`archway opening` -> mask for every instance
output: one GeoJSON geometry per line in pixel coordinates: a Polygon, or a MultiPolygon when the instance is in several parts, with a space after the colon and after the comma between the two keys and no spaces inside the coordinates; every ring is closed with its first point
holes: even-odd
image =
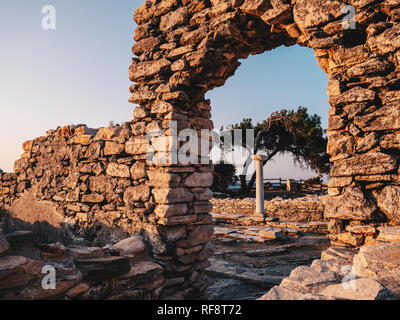
{"type": "MultiPolygon", "coordinates": [[[[252,56],[240,61],[242,65],[236,70],[235,75],[228,79],[226,83],[221,87],[216,88],[206,94],[206,98],[211,99],[212,111],[212,118],[216,131],[239,123],[244,119],[251,119],[254,125],[267,119],[272,113],[283,109],[290,110],[295,110],[300,106],[307,108],[309,114],[315,114],[321,117],[321,125],[325,130],[328,126],[328,111],[330,107],[326,90],[328,83],[328,76],[318,65],[312,49],[296,45],[288,47],[282,46],[269,52],[252,56]]],[[[295,162],[293,156],[289,154],[277,154],[264,168],[265,178],[279,178],[303,180],[319,176],[318,172],[295,162]]],[[[254,165],[248,170],[248,180],[255,170],[254,165]]],[[[327,182],[328,178],[325,174],[322,179],[327,182]]]]}
{"type": "MultiPolygon", "coordinates": [[[[288,276],[292,270],[301,265],[310,265],[313,260],[320,258],[321,252],[329,247],[329,238],[324,234],[308,232],[285,231],[285,240],[258,242],[257,235],[265,226],[258,224],[241,225],[222,218],[225,213],[232,217],[252,215],[251,199],[230,198],[226,199],[213,199],[216,220],[215,236],[212,241],[215,247],[215,254],[210,260],[212,265],[207,269],[210,280],[207,292],[211,299],[255,299],[274,286],[279,284],[283,278],[288,276]]],[[[307,107],[309,114],[318,114],[321,118],[322,126],[326,129],[328,125],[328,98],[326,92],[328,81],[327,75],[318,65],[312,49],[295,45],[288,47],[282,46],[274,50],[240,60],[241,65],[223,86],[214,89],[206,94],[206,98],[210,100],[212,108],[212,119],[216,130],[239,123],[245,118],[251,118],[255,124],[268,118],[271,113],[283,109],[296,109],[300,106],[307,107]]],[[[264,179],[276,185],[279,177],[286,188],[286,179],[303,180],[319,176],[318,172],[299,166],[290,154],[276,155],[264,168],[264,179]]],[[[291,203],[293,211],[299,203],[306,203],[301,192],[265,192],[266,200],[271,203],[266,204],[267,215],[274,216],[277,212],[267,211],[277,207],[278,197],[284,202],[291,203]],[[301,198],[299,202],[288,200],[293,198],[301,198]]],[[[310,216],[305,218],[293,213],[293,217],[288,216],[280,218],[283,224],[287,218],[295,229],[300,224],[307,225],[307,219],[314,219],[310,216]]],[[[317,205],[321,199],[317,196],[310,199],[310,208],[317,205]]],[[[254,162],[248,169],[248,179],[254,173],[254,162]]],[[[236,164],[246,161],[244,156],[236,164]]],[[[237,172],[242,169],[239,164],[237,172]]],[[[222,196],[216,193],[216,197],[222,196]]]]}

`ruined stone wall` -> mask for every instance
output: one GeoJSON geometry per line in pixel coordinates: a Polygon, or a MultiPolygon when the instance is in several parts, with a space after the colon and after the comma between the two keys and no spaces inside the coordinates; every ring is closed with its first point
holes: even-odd
{"type": "Polygon", "coordinates": [[[400,5],[397,0],[351,0],[347,1],[331,0],[218,0],[202,1],[154,0],[145,2],[135,13],[135,19],[139,26],[135,33],[134,59],[130,70],[130,79],[138,83],[132,87],[132,102],[140,104],[140,109],[149,112],[162,101],[167,101],[183,128],[209,128],[210,124],[210,102],[203,99],[206,92],[225,83],[240,64],[239,59],[247,58],[249,54],[258,54],[283,45],[287,46],[297,44],[314,49],[318,63],[329,76],[328,90],[329,102],[332,107],[329,111],[328,149],[333,165],[329,192],[331,197],[324,216],[331,220],[330,231],[338,236],[334,239],[360,239],[360,235],[345,231],[347,225],[359,225],[390,222],[395,224],[399,223],[398,214],[399,191],[398,182],[398,114],[400,99],[400,87],[398,79],[400,38],[399,19],[400,5]],[[350,11],[344,9],[345,4],[355,8],[354,27],[345,23],[350,11]]]}
{"type": "Polygon", "coordinates": [[[41,243],[61,242],[65,245],[89,245],[102,246],[115,243],[131,235],[140,234],[148,247],[150,258],[164,266],[164,275],[167,283],[176,284],[160,293],[163,297],[174,294],[179,298],[205,287],[206,283],[201,270],[208,266],[208,258],[213,251],[207,242],[212,233],[211,218],[207,213],[210,209],[207,200],[212,196],[207,187],[213,181],[210,173],[196,173],[196,168],[164,168],[160,170],[145,161],[148,142],[136,139],[135,134],[146,132],[146,122],[128,122],[123,125],[97,129],[90,129],[85,126],[68,126],[49,131],[46,136],[24,143],[23,147],[25,152],[20,160],[15,162],[15,172],[11,174],[1,173],[0,221],[5,233],[20,230],[31,230],[41,243]],[[187,188],[178,187],[185,184],[187,188]],[[170,191],[169,186],[176,187],[170,191]]]}
{"type": "MultiPolygon", "coordinates": [[[[266,214],[270,217],[275,217],[285,221],[307,222],[314,221],[324,221],[324,213],[325,207],[324,203],[326,196],[310,196],[308,197],[304,197],[293,199],[283,199],[279,197],[266,202],[265,200],[264,205],[266,214]]],[[[244,199],[219,199],[213,198],[211,202],[213,206],[213,212],[218,213],[225,213],[247,215],[249,216],[254,214],[256,207],[256,203],[255,199],[248,198],[244,199]]]]}
{"type": "MultiPolygon", "coordinates": [[[[145,185],[146,169],[144,162],[140,161],[140,157],[133,156],[129,148],[132,144],[132,132],[127,122],[124,127],[118,126],[98,129],[90,129],[85,126],[68,126],[48,131],[46,136],[24,143],[23,147],[25,152],[20,160],[15,162],[13,174],[2,174],[8,181],[3,182],[3,195],[0,199],[3,207],[14,220],[20,220],[33,224],[44,220],[57,229],[63,229],[63,225],[80,228],[83,232],[96,224],[98,228],[104,226],[120,228],[123,232],[118,237],[140,230],[140,225],[149,226],[146,215],[152,208],[149,187],[145,185]]],[[[69,240],[73,242],[79,241],[78,232],[75,232],[76,237],[69,240]]],[[[83,234],[83,242],[91,237],[83,234]]],[[[91,239],[102,243],[106,239],[91,239]]],[[[65,227],[65,232],[70,231],[65,227]]]]}

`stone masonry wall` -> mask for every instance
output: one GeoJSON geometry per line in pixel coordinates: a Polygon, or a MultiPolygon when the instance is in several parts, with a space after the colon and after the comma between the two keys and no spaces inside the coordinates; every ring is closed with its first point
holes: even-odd
{"type": "Polygon", "coordinates": [[[398,214],[399,198],[398,162],[398,113],[400,101],[399,62],[400,36],[399,14],[400,6],[398,0],[291,0],[210,0],[188,1],[169,0],[161,1],[151,0],[144,3],[135,13],[135,19],[138,24],[133,51],[137,58],[133,59],[129,78],[137,83],[131,87],[132,95],[131,101],[140,105],[137,110],[148,113],[158,107],[161,101],[166,102],[180,124],[180,128],[208,128],[212,126],[210,119],[210,101],[205,100],[205,93],[214,88],[223,85],[240,64],[238,60],[246,58],[251,54],[259,54],[283,45],[299,44],[313,49],[318,63],[329,76],[328,90],[329,102],[332,107],[329,111],[328,149],[333,165],[329,192],[331,197],[324,216],[331,220],[330,229],[339,242],[346,239],[348,245],[361,235],[345,231],[347,225],[368,225],[376,223],[399,223],[398,214]],[[346,24],[349,11],[344,9],[346,4],[355,8],[354,27],[346,24]]]}
{"type": "MultiPolygon", "coordinates": [[[[326,197],[324,196],[308,196],[310,197],[305,197],[293,199],[288,199],[276,198],[269,201],[265,201],[264,205],[266,213],[269,217],[276,217],[282,220],[295,222],[325,221],[323,216],[325,208],[324,202],[326,197]]],[[[219,199],[213,198],[211,202],[213,206],[213,212],[218,213],[226,213],[246,215],[253,215],[256,207],[255,199],[248,198],[244,199],[219,199]]]]}
{"type": "MultiPolygon", "coordinates": [[[[164,267],[164,275],[168,284],[178,278],[179,285],[168,289],[169,294],[186,295],[206,286],[206,280],[201,270],[208,266],[208,258],[213,249],[206,243],[212,233],[211,218],[207,213],[209,209],[207,199],[211,197],[211,192],[205,187],[213,181],[210,173],[199,174],[206,179],[199,181],[195,168],[166,168],[158,171],[144,160],[147,149],[142,147],[135,137],[137,133],[137,123],[127,122],[123,126],[119,126],[96,129],[90,129],[85,126],[66,126],[53,131],[48,131],[46,136],[24,143],[24,153],[21,159],[15,162],[15,172],[11,174],[1,173],[0,220],[5,232],[11,232],[21,230],[31,230],[42,243],[61,242],[65,245],[79,245],[102,246],[115,243],[131,235],[142,235],[149,250],[150,257],[164,267]],[[181,182],[191,185],[188,189],[178,187],[181,182]],[[173,195],[169,192],[168,185],[176,186],[173,195]],[[196,197],[197,201],[190,203],[196,197]]],[[[142,129],[146,130],[145,121],[142,129]]]]}

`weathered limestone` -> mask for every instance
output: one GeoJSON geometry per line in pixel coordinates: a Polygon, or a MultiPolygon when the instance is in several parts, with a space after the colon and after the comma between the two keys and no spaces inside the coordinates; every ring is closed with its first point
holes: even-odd
{"type": "Polygon", "coordinates": [[[343,219],[366,220],[373,220],[374,214],[377,210],[376,205],[372,202],[366,199],[362,191],[358,188],[347,188],[344,193],[340,196],[335,198],[332,197],[328,199],[325,209],[325,218],[343,219]]]}
{"type": "Polygon", "coordinates": [[[320,293],[324,296],[333,297],[338,299],[357,300],[395,300],[395,295],[389,290],[383,286],[378,282],[372,279],[365,278],[355,279],[357,280],[348,281],[345,285],[341,284],[333,285],[329,286],[320,293]]]}
{"type": "Polygon", "coordinates": [[[377,199],[379,208],[383,211],[390,220],[398,224],[400,223],[400,187],[396,186],[385,186],[380,193],[377,199]]]}
{"type": "Polygon", "coordinates": [[[355,249],[339,247],[331,247],[323,252],[320,260],[314,260],[311,267],[303,266],[297,268],[292,271],[289,277],[283,279],[279,286],[276,286],[259,299],[264,300],[397,300],[400,292],[398,269],[398,251],[396,252],[399,242],[395,242],[389,245],[381,243],[361,247],[359,251],[355,249]]]}

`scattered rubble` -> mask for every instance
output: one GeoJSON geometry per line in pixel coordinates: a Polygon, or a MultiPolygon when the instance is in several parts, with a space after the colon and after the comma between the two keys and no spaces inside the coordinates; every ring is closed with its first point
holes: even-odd
{"type": "Polygon", "coordinates": [[[168,287],[163,276],[163,267],[148,258],[145,253],[145,249],[141,237],[134,237],[123,240],[114,246],[109,245],[103,248],[95,247],[66,247],[61,244],[35,244],[33,232],[23,231],[5,235],[0,231],[0,237],[4,239],[4,243],[9,242],[9,248],[0,254],[0,299],[27,299],[31,300],[46,299],[119,299],[126,300],[155,299],[163,297],[163,289],[168,287]],[[48,290],[42,285],[44,269],[47,274],[49,266],[55,270],[56,289],[48,290]],[[134,261],[130,258],[132,253],[139,254],[141,258],[134,261]],[[32,258],[33,251],[39,253],[32,258]]]}

